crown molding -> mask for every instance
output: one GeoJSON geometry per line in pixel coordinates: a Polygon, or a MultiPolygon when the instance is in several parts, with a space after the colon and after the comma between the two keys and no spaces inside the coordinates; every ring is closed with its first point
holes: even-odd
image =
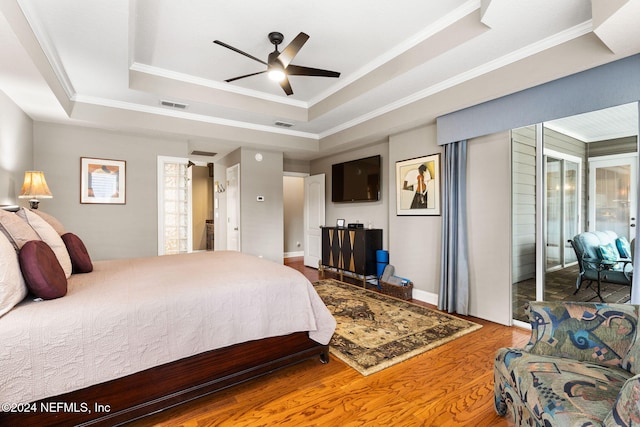
{"type": "Polygon", "coordinates": [[[389,62],[453,24],[476,10],[481,8],[481,0],[470,0],[408,39],[382,54],[370,62],[349,75],[345,78],[340,80],[334,85],[309,101],[309,106],[311,107],[343,89],[385,64],[389,62]]]}
{"type": "Polygon", "coordinates": [[[543,51],[554,47],[592,32],[592,24],[589,20],[542,40],[457,75],[422,90],[411,95],[330,129],[320,133],[321,139],[335,134],[413,103],[430,96],[468,81],[543,51]]]}
{"type": "Polygon", "coordinates": [[[219,125],[284,135],[314,140],[319,140],[319,135],[317,134],[273,127],[270,126],[244,122],[216,117],[208,116],[164,108],[157,106],[151,106],[85,95],[77,94],[72,99],[74,102],[131,111],[146,113],[158,116],[162,116],[171,117],[219,125]]]}
{"type": "Polygon", "coordinates": [[[32,3],[22,0],[18,0],[18,4],[37,41],[40,46],[42,51],[50,65],[57,79],[70,101],[76,93],[67,73],[62,65],[62,62],[56,49],[54,44],[45,30],[42,24],[37,18],[31,6],[32,3]]]}

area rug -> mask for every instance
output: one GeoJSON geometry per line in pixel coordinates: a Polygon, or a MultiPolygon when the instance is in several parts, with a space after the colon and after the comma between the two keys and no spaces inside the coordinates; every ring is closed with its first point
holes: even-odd
{"type": "Polygon", "coordinates": [[[316,281],[314,287],[337,321],[337,327],[330,344],[330,353],[365,376],[372,374],[453,340],[480,328],[481,325],[435,310],[420,306],[373,291],[331,279],[316,281]]]}

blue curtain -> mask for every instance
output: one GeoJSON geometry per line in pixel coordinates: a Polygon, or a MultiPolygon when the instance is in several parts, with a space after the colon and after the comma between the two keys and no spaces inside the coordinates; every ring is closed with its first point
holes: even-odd
{"type": "Polygon", "coordinates": [[[442,215],[442,253],[440,286],[438,308],[451,313],[455,312],[464,315],[468,315],[469,293],[469,281],[468,258],[466,196],[467,141],[463,140],[445,145],[443,168],[442,215]]]}

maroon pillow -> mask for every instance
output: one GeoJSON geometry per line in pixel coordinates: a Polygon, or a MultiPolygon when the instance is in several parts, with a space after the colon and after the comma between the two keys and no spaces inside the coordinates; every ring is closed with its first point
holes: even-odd
{"type": "Polygon", "coordinates": [[[79,237],[72,233],[66,233],[61,236],[71,259],[73,273],[90,273],[93,269],[93,265],[85,245],[79,237]]]}
{"type": "Polygon", "coordinates": [[[65,295],[67,291],[67,282],[65,273],[53,251],[45,242],[32,240],[24,244],[19,253],[19,257],[20,267],[28,289],[37,297],[44,299],[52,299],[61,297],[65,295]]]}

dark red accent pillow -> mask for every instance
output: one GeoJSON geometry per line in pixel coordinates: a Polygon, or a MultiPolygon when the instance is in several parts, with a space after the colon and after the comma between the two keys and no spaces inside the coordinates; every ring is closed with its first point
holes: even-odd
{"type": "Polygon", "coordinates": [[[72,233],[64,233],[61,237],[66,247],[72,262],[72,269],[73,273],[90,273],[93,269],[93,265],[85,245],[79,237],[72,233]]]}
{"type": "Polygon", "coordinates": [[[20,249],[19,256],[20,267],[28,289],[37,297],[44,299],[52,299],[61,297],[65,295],[67,291],[67,281],[65,273],[52,249],[43,241],[34,241],[29,241],[20,249]]]}

